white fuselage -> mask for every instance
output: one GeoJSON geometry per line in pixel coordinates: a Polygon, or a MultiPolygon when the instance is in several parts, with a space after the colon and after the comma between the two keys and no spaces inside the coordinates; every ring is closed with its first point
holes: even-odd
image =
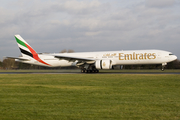
{"type": "Polygon", "coordinates": [[[41,63],[31,57],[29,61],[25,61],[17,60],[15,61],[23,62],[25,63],[38,65],[52,67],[56,67],[61,66],[59,67],[72,66],[76,66],[77,61],[73,61],[65,60],[54,57],[55,56],[67,56],[85,58],[99,60],[110,60],[112,61],[112,65],[128,65],[147,64],[161,64],[170,62],[177,59],[177,57],[170,52],[159,50],[132,50],[128,51],[115,51],[97,52],[88,52],[72,53],[68,53],[42,54],[38,54],[39,58],[45,62],[49,64],[50,65],[46,65],[42,63],[41,63]]]}

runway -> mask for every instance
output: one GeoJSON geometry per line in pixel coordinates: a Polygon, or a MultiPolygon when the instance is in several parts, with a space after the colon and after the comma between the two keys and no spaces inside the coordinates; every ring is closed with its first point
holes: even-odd
{"type": "Polygon", "coordinates": [[[140,74],[138,75],[143,74],[152,74],[153,75],[154,74],[165,75],[178,74],[179,76],[180,72],[106,72],[92,73],[88,73],[74,72],[0,72],[0,74],[140,74]]]}

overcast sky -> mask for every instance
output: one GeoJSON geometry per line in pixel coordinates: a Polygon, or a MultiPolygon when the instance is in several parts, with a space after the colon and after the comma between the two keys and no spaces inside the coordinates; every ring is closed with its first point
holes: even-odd
{"type": "Polygon", "coordinates": [[[51,52],[49,53],[59,52],[64,49],[71,49],[77,52],[102,51],[127,50],[152,49],[159,49],[169,51],[177,55],[180,60],[180,0],[1,0],[0,9],[0,60],[2,60],[4,56],[19,56],[20,52],[14,37],[15,34],[19,34],[38,52],[51,52]]]}

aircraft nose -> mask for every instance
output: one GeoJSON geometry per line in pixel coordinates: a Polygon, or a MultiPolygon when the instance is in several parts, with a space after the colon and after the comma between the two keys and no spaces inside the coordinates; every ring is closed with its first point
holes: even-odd
{"type": "Polygon", "coordinates": [[[172,56],[172,61],[176,60],[177,58],[177,56],[175,55],[172,56]]]}
{"type": "Polygon", "coordinates": [[[178,57],[174,55],[174,60],[178,59],[176,58],[178,57]]]}

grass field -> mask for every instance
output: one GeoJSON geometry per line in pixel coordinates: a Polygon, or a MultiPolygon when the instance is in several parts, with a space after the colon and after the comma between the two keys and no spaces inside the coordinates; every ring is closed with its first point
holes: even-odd
{"type": "Polygon", "coordinates": [[[57,74],[13,74],[8,75],[2,74],[0,77],[0,120],[52,120],[56,119],[69,120],[107,120],[118,119],[116,120],[125,119],[133,119],[137,120],[141,119],[152,120],[180,120],[180,75],[143,75],[109,74],[69,74],[65,75],[57,74]]]}

